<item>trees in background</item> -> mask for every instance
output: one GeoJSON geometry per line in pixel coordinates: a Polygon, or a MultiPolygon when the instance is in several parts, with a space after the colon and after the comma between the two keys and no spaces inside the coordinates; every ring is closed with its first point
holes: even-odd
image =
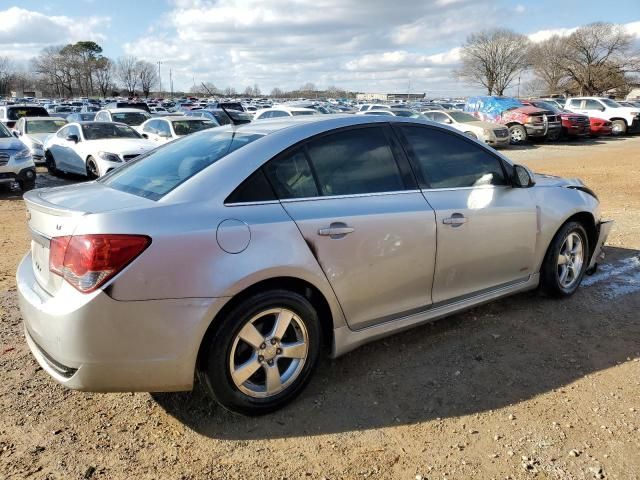
{"type": "Polygon", "coordinates": [[[527,69],[535,78],[527,84],[527,89],[549,94],[565,93],[579,95],[603,94],[610,91],[623,92],[634,78],[632,74],[640,72],[640,53],[634,46],[633,36],[628,33],[622,25],[598,22],[581,27],[566,37],[555,35],[543,41],[534,43],[524,36],[508,30],[500,29],[484,31],[470,35],[461,50],[461,68],[456,71],[458,77],[470,84],[483,86],[489,95],[503,95],[506,88],[527,69]]]}
{"type": "Polygon", "coordinates": [[[503,95],[504,91],[529,65],[528,52],[529,41],[527,37],[507,29],[493,29],[471,34],[463,45],[461,55],[461,65],[457,73],[458,77],[470,84],[479,85],[486,88],[488,95],[503,95]]]}
{"type": "Polygon", "coordinates": [[[8,57],[4,56],[0,58],[0,95],[7,95],[9,92],[9,85],[13,76],[15,72],[15,67],[12,61],[8,57]]]}

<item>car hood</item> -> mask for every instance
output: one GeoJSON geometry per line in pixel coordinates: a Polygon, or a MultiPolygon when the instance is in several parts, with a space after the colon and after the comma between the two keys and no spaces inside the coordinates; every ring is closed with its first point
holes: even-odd
{"type": "Polygon", "coordinates": [[[106,139],[102,140],[91,140],[86,142],[94,150],[124,155],[125,154],[144,153],[158,147],[157,143],[144,139],[106,139]]]}
{"type": "Polygon", "coordinates": [[[472,121],[466,122],[463,124],[479,128],[492,130],[499,129],[506,129],[507,127],[502,126],[495,123],[494,123],[483,121],[477,120],[479,121],[472,121]]]}
{"type": "Polygon", "coordinates": [[[14,137],[9,137],[5,138],[0,138],[0,150],[21,150],[25,148],[24,144],[21,141],[14,137]]]}
{"type": "Polygon", "coordinates": [[[53,135],[56,133],[36,133],[34,134],[25,134],[25,138],[35,140],[43,144],[53,135]]]}
{"type": "Polygon", "coordinates": [[[536,183],[536,186],[549,187],[567,187],[584,186],[584,183],[580,179],[574,178],[567,178],[556,176],[538,173],[534,173],[534,179],[536,183]]]}

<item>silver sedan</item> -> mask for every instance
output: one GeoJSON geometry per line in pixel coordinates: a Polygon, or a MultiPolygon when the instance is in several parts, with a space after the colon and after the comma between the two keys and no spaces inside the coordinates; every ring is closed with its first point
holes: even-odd
{"type": "Polygon", "coordinates": [[[293,400],[309,380],[325,347],[334,358],[374,339],[513,293],[540,287],[551,296],[573,295],[587,271],[594,268],[612,223],[602,221],[597,195],[579,181],[535,174],[475,140],[448,127],[420,119],[374,116],[333,115],[277,119],[204,131],[172,142],[128,163],[95,182],[33,191],[25,195],[32,246],[16,273],[27,342],[39,363],[55,380],[73,389],[96,391],[175,391],[192,389],[195,375],[218,402],[231,411],[252,415],[270,412],[293,400]]]}

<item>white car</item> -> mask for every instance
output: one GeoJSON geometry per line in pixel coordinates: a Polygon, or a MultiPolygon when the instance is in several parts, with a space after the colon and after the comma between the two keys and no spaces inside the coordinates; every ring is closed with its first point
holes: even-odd
{"type": "Polygon", "coordinates": [[[442,124],[446,124],[471,137],[477,139],[495,147],[508,146],[510,142],[510,134],[508,128],[494,123],[482,121],[467,113],[454,110],[450,111],[432,110],[421,113],[428,119],[442,124]]]}
{"type": "Polygon", "coordinates": [[[390,109],[390,105],[378,104],[362,104],[359,109],[358,112],[362,112],[370,110],[379,110],[390,109]]]}
{"type": "Polygon", "coordinates": [[[310,108],[291,107],[283,106],[279,106],[277,107],[267,108],[259,110],[254,114],[254,120],[261,120],[270,118],[285,117],[305,115],[315,115],[319,114],[317,111],[310,108]]]}
{"type": "Polygon", "coordinates": [[[66,125],[47,140],[44,146],[45,162],[49,171],[55,175],[61,172],[85,175],[92,179],[98,178],[128,161],[157,147],[157,143],[143,138],[137,131],[125,124],[112,122],[78,122],[66,125]]]}
{"type": "Polygon", "coordinates": [[[20,139],[29,149],[35,163],[44,163],[44,156],[43,145],[45,141],[67,123],[65,119],[58,117],[22,117],[16,123],[13,130],[13,135],[20,139]]]}
{"type": "Polygon", "coordinates": [[[622,106],[615,101],[604,97],[580,97],[578,98],[569,98],[566,103],[564,108],[572,112],[584,114],[588,116],[607,120],[612,123],[612,131],[613,135],[623,135],[628,132],[637,131],[640,129],[640,108],[636,107],[626,107],[622,106]]]}
{"type": "Polygon", "coordinates": [[[143,137],[160,144],[168,142],[186,135],[218,126],[216,122],[206,118],[191,117],[185,116],[177,116],[175,117],[167,117],[153,118],[146,121],[140,126],[139,130],[143,137]]]}
{"type": "Polygon", "coordinates": [[[96,122],[116,122],[123,123],[132,127],[139,131],[138,127],[147,120],[151,118],[151,115],[145,111],[135,108],[114,108],[112,109],[104,109],[97,112],[95,119],[96,122]]]}

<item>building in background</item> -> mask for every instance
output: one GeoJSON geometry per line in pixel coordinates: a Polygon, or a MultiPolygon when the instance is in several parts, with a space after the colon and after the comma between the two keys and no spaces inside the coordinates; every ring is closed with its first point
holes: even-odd
{"type": "Polygon", "coordinates": [[[406,101],[411,100],[420,100],[424,99],[425,95],[424,93],[356,93],[356,100],[369,101],[395,101],[402,100],[406,101]]]}

